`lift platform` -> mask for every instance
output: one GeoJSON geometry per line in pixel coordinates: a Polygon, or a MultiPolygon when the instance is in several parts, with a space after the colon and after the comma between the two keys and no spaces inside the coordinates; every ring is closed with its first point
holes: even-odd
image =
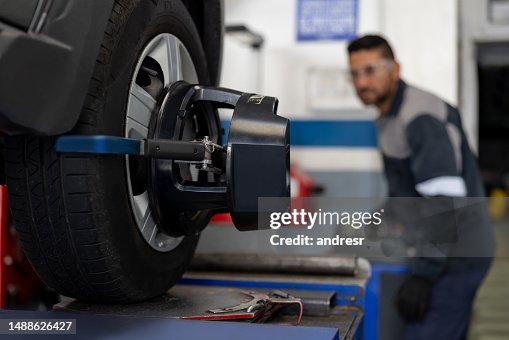
{"type": "MultiPolygon", "coordinates": [[[[186,274],[179,284],[162,296],[143,303],[126,305],[111,305],[89,304],[67,298],[55,306],[51,313],[52,317],[77,319],[77,338],[104,337],[120,332],[116,336],[174,339],[257,339],[264,338],[287,339],[362,339],[364,308],[364,290],[369,274],[369,266],[366,260],[360,259],[321,257],[328,268],[335,260],[342,268],[347,263],[354,263],[355,267],[351,275],[340,274],[336,275],[309,275],[265,273],[242,273],[191,271],[186,274]],[[285,292],[301,300],[304,307],[302,319],[298,326],[298,308],[291,306],[283,308],[262,323],[255,322],[251,319],[238,318],[234,321],[203,321],[214,315],[209,311],[240,304],[246,300],[246,293],[267,294],[275,290],[285,292]]],[[[244,259],[239,261],[250,263],[244,259]]]]}

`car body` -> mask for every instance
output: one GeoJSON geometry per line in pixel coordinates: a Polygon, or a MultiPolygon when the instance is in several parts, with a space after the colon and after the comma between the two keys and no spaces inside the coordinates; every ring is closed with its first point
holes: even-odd
{"type": "MultiPolygon", "coordinates": [[[[0,0],[0,115],[0,131],[9,135],[29,134],[46,135],[57,135],[70,131],[77,122],[99,51],[105,28],[114,4],[115,0],[26,0],[22,1],[0,0]]],[[[191,15],[199,33],[206,57],[212,85],[217,84],[220,72],[222,37],[222,0],[176,0],[183,2],[191,15]]],[[[173,1],[166,1],[164,6],[171,6],[173,1]]]]}

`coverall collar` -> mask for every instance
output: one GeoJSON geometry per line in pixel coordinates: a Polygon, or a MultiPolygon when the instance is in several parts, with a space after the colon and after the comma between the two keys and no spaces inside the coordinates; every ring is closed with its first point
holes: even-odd
{"type": "Polygon", "coordinates": [[[398,83],[398,87],[389,111],[386,115],[388,117],[396,116],[398,113],[401,106],[403,100],[403,96],[406,89],[407,85],[404,81],[400,79],[398,83]]]}

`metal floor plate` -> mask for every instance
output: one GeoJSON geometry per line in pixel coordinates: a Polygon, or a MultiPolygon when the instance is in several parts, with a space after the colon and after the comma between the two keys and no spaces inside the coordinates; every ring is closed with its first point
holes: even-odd
{"type": "MultiPolygon", "coordinates": [[[[252,290],[263,293],[268,293],[271,289],[255,288],[247,288],[189,285],[177,285],[164,295],[142,303],[123,305],[108,305],[84,303],[73,299],[67,299],[54,306],[54,310],[66,313],[75,313],[99,316],[115,316],[172,319],[177,319],[188,316],[204,315],[210,309],[236,305],[247,298],[241,292],[252,290]]],[[[332,338],[343,339],[348,339],[356,332],[363,315],[362,311],[359,307],[341,306],[334,306],[333,302],[328,314],[324,313],[326,301],[333,301],[335,292],[331,291],[321,291],[287,290],[290,294],[308,301],[317,309],[309,311],[305,314],[318,314],[322,316],[304,316],[298,330],[308,327],[330,329],[336,329],[337,335],[332,338]]],[[[286,315],[281,313],[269,321],[271,326],[282,325],[288,328],[295,329],[293,325],[296,320],[296,315],[286,315]]],[[[257,327],[261,325],[249,324],[249,326],[257,327]]],[[[245,323],[248,321],[238,321],[237,323],[245,323]]],[[[222,321],[218,323],[226,323],[222,321]]]]}

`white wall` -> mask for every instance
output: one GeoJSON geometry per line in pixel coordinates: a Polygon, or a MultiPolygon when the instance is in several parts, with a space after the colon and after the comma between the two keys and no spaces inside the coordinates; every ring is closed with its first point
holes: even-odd
{"type": "Polygon", "coordinates": [[[402,62],[402,74],[408,81],[420,86],[444,98],[454,105],[458,103],[458,8],[456,0],[381,0],[381,25],[380,29],[392,43],[396,56],[402,62]]]}
{"type": "MultiPolygon", "coordinates": [[[[225,0],[225,24],[245,24],[252,30],[263,35],[266,43],[261,53],[261,85],[257,85],[249,70],[248,57],[236,53],[227,46],[238,43],[227,37],[224,59],[222,85],[279,97],[280,101],[280,112],[292,117],[299,116],[309,117],[316,116],[309,107],[309,88],[308,84],[310,70],[317,69],[335,70],[340,74],[347,69],[346,41],[322,42],[296,42],[296,0],[225,0]]],[[[457,104],[458,59],[457,52],[457,5],[455,0],[359,0],[359,34],[372,33],[383,33],[394,46],[396,53],[402,64],[403,76],[410,82],[430,90],[448,100],[453,104],[457,104]]],[[[345,109],[362,107],[355,97],[345,101],[345,109]]],[[[337,81],[347,83],[346,77],[337,81]]],[[[343,87],[349,85],[339,84],[343,87]]]]}

